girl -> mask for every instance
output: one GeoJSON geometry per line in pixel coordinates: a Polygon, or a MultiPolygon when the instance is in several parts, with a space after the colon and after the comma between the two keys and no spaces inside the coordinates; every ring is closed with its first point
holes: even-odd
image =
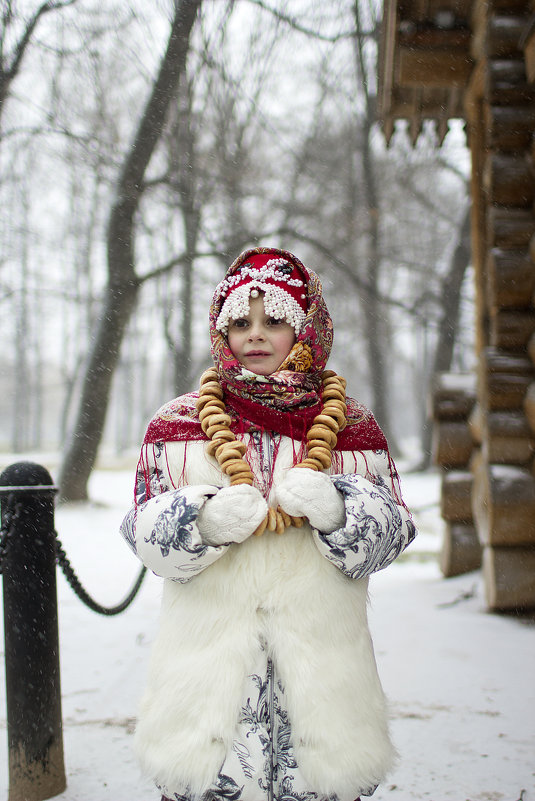
{"type": "Polygon", "coordinates": [[[161,621],[136,731],[136,747],[141,763],[163,793],[163,800],[194,801],[224,798],[237,801],[351,801],[360,795],[371,795],[393,763],[394,753],[388,734],[384,695],[378,678],[366,615],[368,575],[389,565],[415,537],[415,528],[401,498],[398,478],[383,435],[369,411],[344,394],[345,381],[325,368],[334,335],[318,277],[288,251],[258,247],[239,256],[216,289],[209,317],[214,368],[202,375],[199,393],[185,394],[162,407],[148,426],[138,466],[135,504],[123,522],[122,533],[139,558],[164,581],[161,621]]]}

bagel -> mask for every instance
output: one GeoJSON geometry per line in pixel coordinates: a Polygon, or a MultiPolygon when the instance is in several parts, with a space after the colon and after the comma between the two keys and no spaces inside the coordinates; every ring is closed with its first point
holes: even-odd
{"type": "Polygon", "coordinates": [[[200,380],[201,385],[210,380],[218,380],[219,377],[218,374],[217,368],[213,367],[209,368],[202,373],[200,380]]]}
{"type": "Polygon", "coordinates": [[[251,472],[249,466],[246,461],[240,458],[232,458],[225,461],[224,465],[224,469],[227,474],[231,476],[245,472],[251,472]]]}
{"type": "Polygon", "coordinates": [[[277,511],[281,516],[284,522],[285,528],[289,527],[291,524],[291,517],[279,506],[278,505],[277,510],[277,511]]]}
{"type": "MultiPolygon", "coordinates": [[[[206,428],[203,429],[208,437],[211,438],[216,434],[218,434],[224,429],[221,423],[213,423],[207,419],[206,424],[206,428]]],[[[200,425],[203,426],[203,424],[200,425]]]]}
{"type": "Polygon", "coordinates": [[[215,381],[210,381],[200,387],[199,392],[199,398],[210,394],[214,395],[219,398],[223,398],[223,390],[219,383],[215,381]]]}
{"type": "Polygon", "coordinates": [[[310,449],[317,447],[327,449],[331,452],[331,448],[326,440],[318,439],[308,440],[307,446],[308,444],[308,453],[310,453],[310,449]]]}
{"type": "Polygon", "coordinates": [[[268,518],[267,514],[266,516],[253,533],[254,536],[261,536],[264,532],[267,526],[268,518]]]}
{"type": "Polygon", "coordinates": [[[247,474],[241,474],[238,476],[233,477],[231,481],[231,485],[234,486],[242,484],[246,484],[252,486],[254,478],[253,474],[250,472],[247,474]]]}
{"type": "Polygon", "coordinates": [[[223,408],[223,412],[221,406],[216,405],[217,400],[210,399],[206,405],[199,410],[199,419],[201,423],[209,416],[214,415],[218,415],[224,413],[224,405],[223,408]]]}
{"type": "Polygon", "coordinates": [[[329,427],[335,434],[338,432],[339,426],[337,422],[327,415],[319,413],[314,419],[313,424],[315,425],[320,423],[325,425],[329,427]]]}
{"type": "Polygon", "coordinates": [[[239,450],[232,448],[233,443],[224,443],[216,449],[216,458],[222,468],[226,471],[226,466],[229,462],[237,460],[242,461],[247,464],[242,458],[242,455],[239,450]]]}
{"type": "Polygon", "coordinates": [[[308,458],[313,459],[317,459],[321,464],[324,469],[330,467],[332,459],[331,451],[327,449],[320,447],[315,447],[310,449],[308,453],[308,458]]]}
{"type": "Polygon", "coordinates": [[[307,433],[307,439],[323,439],[327,442],[332,442],[336,437],[336,433],[329,427],[322,423],[314,423],[311,427],[307,433]]]}
{"type": "Polygon", "coordinates": [[[277,535],[282,535],[286,528],[284,519],[282,515],[279,511],[276,511],[276,526],[275,530],[277,535]]]}
{"type": "Polygon", "coordinates": [[[322,392],[321,396],[324,401],[331,399],[336,399],[341,401],[345,401],[345,394],[337,388],[333,387],[328,387],[322,392]]]}
{"type": "Polygon", "coordinates": [[[254,477],[252,473],[249,469],[244,469],[241,471],[236,473],[230,477],[230,483],[233,487],[239,484],[246,483],[252,486],[254,479],[254,477]]]}
{"type": "Polygon", "coordinates": [[[229,427],[231,422],[231,417],[227,413],[219,411],[213,413],[209,422],[210,426],[218,424],[222,427],[229,427]]]}
{"type": "Polygon", "coordinates": [[[312,440],[319,439],[325,441],[331,448],[335,447],[337,441],[336,434],[333,430],[321,424],[314,424],[307,433],[307,440],[312,440]]]}
{"type": "Polygon", "coordinates": [[[333,407],[326,405],[323,411],[337,421],[338,425],[341,426],[345,424],[346,420],[346,415],[345,411],[341,408],[337,407],[333,407]]]}
{"type": "Polygon", "coordinates": [[[267,514],[267,529],[274,532],[276,528],[277,518],[276,510],[274,508],[270,507],[267,514]]]}
{"type": "Polygon", "coordinates": [[[312,469],[318,471],[321,469],[321,464],[318,460],[307,457],[301,462],[294,466],[297,468],[307,468],[312,469]]]}

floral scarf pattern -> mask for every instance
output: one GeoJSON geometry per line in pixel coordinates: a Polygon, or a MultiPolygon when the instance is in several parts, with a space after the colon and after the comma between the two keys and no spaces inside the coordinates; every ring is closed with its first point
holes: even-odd
{"type": "Polygon", "coordinates": [[[323,297],[320,279],[315,273],[308,269],[292,254],[287,251],[270,248],[260,247],[244,251],[228,269],[225,278],[238,272],[253,254],[268,253],[284,258],[296,266],[302,273],[306,283],[308,310],[296,342],[289,354],[276,372],[269,376],[258,375],[244,368],[231,351],[226,338],[215,326],[224,301],[219,284],[215,291],[209,315],[212,356],[224,389],[233,395],[280,411],[291,411],[317,405],[320,400],[321,376],[331,351],[333,339],[333,325],[323,297]]]}
{"type": "MultiPolygon", "coordinates": [[[[333,325],[323,297],[320,278],[288,251],[260,247],[243,252],[231,265],[224,278],[237,272],[253,254],[268,253],[283,257],[297,266],[306,282],[308,311],[294,346],[276,372],[269,376],[258,375],[243,368],[230,349],[226,337],[218,331],[215,324],[224,301],[219,284],[215,291],[209,315],[212,356],[225,392],[225,403],[231,419],[230,429],[237,435],[250,434],[256,431],[274,431],[304,444],[307,432],[321,408],[321,377],[329,357],[333,341],[333,325]]],[[[171,441],[203,440],[207,438],[201,428],[196,407],[198,393],[189,393],[164,404],[149,423],[143,444],[171,441]]],[[[347,398],[347,425],[339,435],[335,450],[388,450],[386,439],[370,411],[352,398],[347,398]]]]}

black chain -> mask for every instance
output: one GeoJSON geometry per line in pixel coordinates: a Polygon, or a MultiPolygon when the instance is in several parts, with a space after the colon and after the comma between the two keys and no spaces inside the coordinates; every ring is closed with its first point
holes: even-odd
{"type": "MultiPolygon", "coordinates": [[[[147,569],[143,565],[129,593],[118,605],[111,607],[105,607],[93,599],[83,587],[74,570],[64,550],[56,532],[54,532],[56,537],[56,562],[61,568],[69,584],[80,600],[92,610],[102,615],[113,616],[121,613],[132,603],[142,585],[147,569]]],[[[3,570],[3,563],[9,546],[9,542],[14,530],[14,526],[20,515],[23,504],[21,502],[13,503],[14,497],[11,493],[7,498],[6,507],[3,516],[3,520],[0,530],[0,575],[3,570]]]]}
{"type": "Polygon", "coordinates": [[[4,518],[0,530],[0,575],[3,571],[3,563],[9,544],[9,540],[13,532],[14,526],[19,517],[22,507],[22,503],[13,503],[13,495],[8,495],[6,504],[7,508],[4,512],[4,518]]]}
{"type": "Polygon", "coordinates": [[[75,572],[65,552],[59,539],[56,533],[56,560],[71,587],[80,600],[93,611],[103,615],[110,616],[119,614],[125,610],[132,602],[136,596],[143,582],[147,569],[144,565],[140,571],[136,580],[131,590],[121,603],[112,607],[105,607],[94,600],[87,592],[82,585],[75,572]]]}

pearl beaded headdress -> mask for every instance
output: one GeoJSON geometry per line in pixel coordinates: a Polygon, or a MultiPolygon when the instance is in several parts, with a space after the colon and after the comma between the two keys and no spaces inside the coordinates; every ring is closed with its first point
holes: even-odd
{"type": "Polygon", "coordinates": [[[264,293],[264,306],[266,314],[277,319],[283,319],[294,328],[297,337],[305,318],[306,306],[306,287],[298,268],[285,258],[269,258],[269,254],[254,255],[235,272],[222,281],[215,292],[225,299],[216,322],[216,328],[226,336],[230,319],[238,319],[249,314],[249,297],[257,297],[260,292],[264,293]]]}

